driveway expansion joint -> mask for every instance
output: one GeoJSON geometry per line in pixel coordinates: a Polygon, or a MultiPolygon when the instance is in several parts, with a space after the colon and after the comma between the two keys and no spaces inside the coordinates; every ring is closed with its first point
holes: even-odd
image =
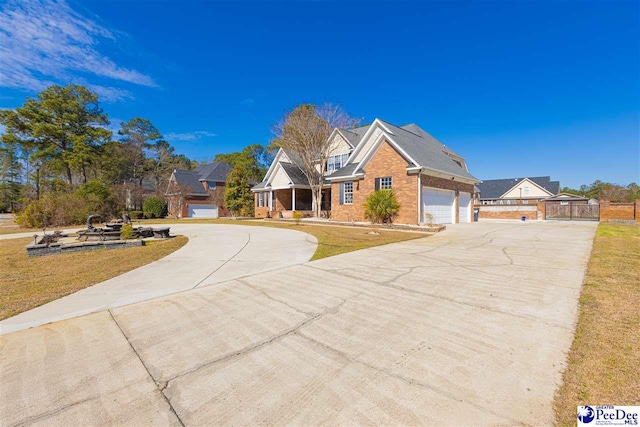
{"type": "Polygon", "coordinates": [[[458,397],[454,394],[437,387],[435,387],[410,377],[405,376],[387,369],[370,364],[348,354],[325,343],[312,338],[300,331],[296,331],[294,334],[319,346],[341,357],[350,363],[359,364],[382,374],[399,380],[409,385],[428,390],[458,402],[467,404],[485,413],[505,419],[511,425],[522,424],[514,420],[507,418],[503,415],[486,408],[471,401],[465,400],[458,397]]]}
{"type": "Polygon", "coordinates": [[[110,309],[106,311],[108,311],[113,321],[129,345],[131,349],[144,368],[147,373],[149,377],[154,383],[158,391],[168,405],[170,410],[179,422],[181,426],[185,426],[184,422],[183,422],[173,406],[169,398],[164,394],[164,390],[167,386],[167,382],[161,382],[156,380],[153,376],[129,338],[125,333],[110,309]]]}
{"type": "Polygon", "coordinates": [[[246,232],[247,236],[247,240],[243,246],[234,254],[223,263],[212,271],[206,276],[194,285],[192,289],[196,289],[199,286],[206,280],[226,265],[242,252],[249,244],[251,240],[251,232],[246,232]]]}

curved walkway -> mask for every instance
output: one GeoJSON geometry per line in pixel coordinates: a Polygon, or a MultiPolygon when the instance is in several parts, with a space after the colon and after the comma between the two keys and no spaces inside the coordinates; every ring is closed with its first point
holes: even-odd
{"type": "MultiPolygon", "coordinates": [[[[303,263],[309,260],[315,251],[317,244],[317,238],[302,232],[277,228],[227,225],[195,224],[171,224],[171,233],[185,235],[190,241],[179,250],[157,261],[15,316],[0,322],[0,335],[65,319],[146,300],[169,294],[201,287],[249,275],[278,269],[303,263]]],[[[24,237],[23,234],[1,236],[5,238],[24,237]]]]}

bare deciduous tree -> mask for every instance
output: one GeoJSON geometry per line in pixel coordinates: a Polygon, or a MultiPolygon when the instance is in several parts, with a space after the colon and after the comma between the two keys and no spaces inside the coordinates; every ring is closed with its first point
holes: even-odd
{"type": "Polygon", "coordinates": [[[275,136],[271,143],[271,147],[289,150],[299,157],[301,168],[306,177],[311,188],[315,216],[320,217],[323,184],[327,161],[332,154],[332,144],[328,139],[334,128],[347,129],[356,125],[359,121],[351,117],[339,106],[328,104],[317,107],[315,105],[303,104],[286,113],[280,121],[273,126],[272,130],[275,136]]]}
{"type": "Polygon", "coordinates": [[[168,214],[176,217],[174,218],[180,218],[182,210],[187,198],[193,191],[193,190],[190,186],[176,182],[175,180],[171,180],[168,185],[167,191],[165,195],[166,200],[169,202],[170,206],[168,214]]]}

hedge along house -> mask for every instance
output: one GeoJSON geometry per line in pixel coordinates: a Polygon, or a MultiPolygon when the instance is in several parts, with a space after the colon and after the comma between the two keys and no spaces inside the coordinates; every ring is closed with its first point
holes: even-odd
{"type": "Polygon", "coordinates": [[[216,218],[220,216],[230,216],[231,212],[224,208],[224,197],[227,176],[232,167],[228,164],[223,162],[213,162],[215,163],[199,165],[194,171],[182,170],[174,170],[170,178],[165,197],[167,201],[169,215],[181,218],[216,218]]]}
{"type": "MultiPolygon", "coordinates": [[[[441,223],[472,222],[472,197],[474,185],[480,181],[471,175],[463,158],[414,124],[399,127],[376,118],[372,124],[348,130],[335,129],[329,137],[332,155],[327,162],[323,206],[331,219],[342,221],[365,221],[364,206],[367,196],[378,189],[392,189],[401,206],[395,223],[418,224],[430,222],[441,223]]],[[[256,194],[256,216],[261,217],[270,211],[282,211],[283,216],[288,216],[287,210],[301,209],[297,205],[279,202],[298,195],[304,184],[308,185],[295,159],[290,153],[281,150],[276,157],[262,183],[252,189],[256,194]]]]}

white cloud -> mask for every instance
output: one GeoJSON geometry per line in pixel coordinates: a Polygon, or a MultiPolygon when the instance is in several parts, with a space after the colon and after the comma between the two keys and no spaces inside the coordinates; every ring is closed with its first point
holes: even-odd
{"type": "Polygon", "coordinates": [[[240,104],[243,105],[251,105],[255,103],[255,100],[252,98],[249,98],[242,100],[240,104]]]}
{"type": "MultiPolygon", "coordinates": [[[[11,0],[0,6],[0,86],[39,91],[54,83],[86,83],[86,77],[108,79],[149,87],[158,87],[151,77],[136,70],[127,68],[119,65],[99,51],[99,45],[104,42],[116,42],[121,35],[104,27],[94,18],[84,16],[74,10],[63,0],[27,0],[17,1],[11,0]]],[[[92,84],[86,84],[106,100],[111,101],[132,98],[131,92],[114,87],[92,84]]]]}
{"type": "Polygon", "coordinates": [[[214,137],[218,135],[208,131],[191,131],[193,132],[177,133],[169,133],[164,135],[165,139],[169,141],[192,141],[199,140],[204,137],[214,137]]]}

